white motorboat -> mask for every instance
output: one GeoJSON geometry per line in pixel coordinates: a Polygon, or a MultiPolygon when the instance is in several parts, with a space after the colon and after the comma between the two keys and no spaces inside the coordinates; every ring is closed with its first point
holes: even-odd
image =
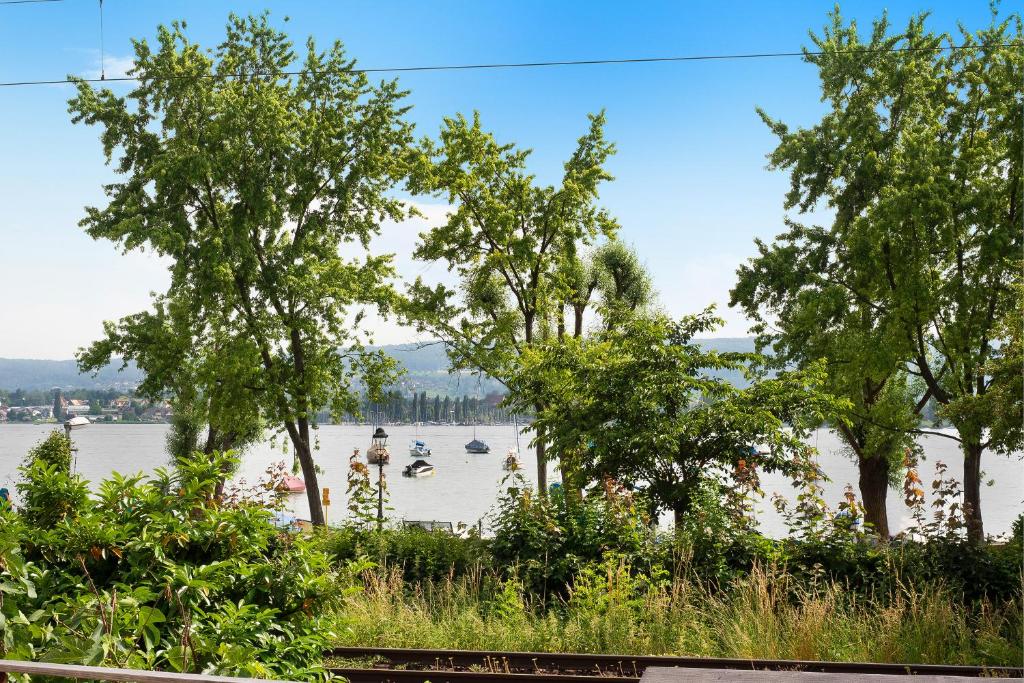
{"type": "Polygon", "coordinates": [[[67,431],[83,427],[92,423],[88,418],[82,416],[75,416],[64,422],[64,426],[67,431]]]}
{"type": "Polygon", "coordinates": [[[403,476],[414,477],[419,477],[432,476],[435,472],[434,466],[423,460],[416,460],[416,461],[405,467],[403,471],[403,476]]]}
{"type": "Polygon", "coordinates": [[[419,457],[425,457],[431,455],[431,449],[426,445],[424,441],[418,439],[410,442],[409,451],[410,456],[419,457]]]}

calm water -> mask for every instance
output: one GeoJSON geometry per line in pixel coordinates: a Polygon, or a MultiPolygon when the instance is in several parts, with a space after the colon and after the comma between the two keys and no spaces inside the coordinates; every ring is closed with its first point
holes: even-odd
{"type": "MultiPolygon", "coordinates": [[[[434,477],[402,478],[400,469],[411,460],[406,446],[417,435],[413,426],[388,426],[393,461],[385,470],[390,491],[391,518],[398,519],[443,520],[473,525],[490,514],[506,473],[501,467],[507,450],[517,444],[513,426],[477,428],[477,436],[492,447],[489,455],[469,455],[462,446],[474,437],[471,427],[421,426],[417,434],[433,449],[429,460],[438,469],[434,477]]],[[[77,471],[91,481],[98,481],[111,472],[148,472],[167,463],[164,447],[168,425],[114,425],[96,424],[73,432],[77,452],[77,471]]],[[[982,466],[993,485],[982,488],[982,506],[988,534],[1007,534],[1013,520],[1024,508],[1024,462],[1016,455],[1008,457],[986,452],[982,466]]],[[[321,487],[330,487],[332,504],[328,511],[329,521],[335,521],[345,514],[345,481],[348,458],[356,446],[364,453],[372,430],[369,426],[327,425],[317,429],[321,487]]],[[[12,486],[25,453],[53,429],[52,425],[4,425],[0,425],[0,485],[11,489],[17,505],[17,495],[12,486]]],[[[825,499],[834,507],[841,499],[845,483],[857,484],[857,466],[845,456],[839,439],[827,430],[820,430],[810,442],[820,450],[821,464],[832,481],[825,485],[825,499]]],[[[250,448],[236,477],[256,481],[272,463],[283,460],[291,464],[290,448],[280,436],[275,444],[269,441],[250,448]]],[[[922,440],[927,460],[920,469],[927,488],[938,460],[947,463],[951,474],[959,477],[961,460],[956,441],[930,435],[922,440]]],[[[760,507],[759,521],[764,531],[775,536],[785,535],[785,526],[769,502],[772,491],[792,497],[792,488],[782,476],[764,475],[761,482],[767,497],[760,507]]],[[[888,503],[891,528],[908,525],[910,518],[898,491],[890,491],[888,503]]],[[[289,509],[301,518],[309,515],[305,494],[290,497],[289,509]]],[[[528,439],[520,435],[526,477],[534,483],[533,459],[526,446],[528,439]]],[[[557,481],[559,475],[551,468],[548,481],[557,481]]]]}

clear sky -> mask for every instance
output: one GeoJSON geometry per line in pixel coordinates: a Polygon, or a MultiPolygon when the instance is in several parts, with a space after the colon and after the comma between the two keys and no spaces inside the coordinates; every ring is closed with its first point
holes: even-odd
{"type": "MultiPolygon", "coordinates": [[[[436,134],[442,116],[476,109],[499,138],[533,149],[532,169],[542,180],[555,181],[578,136],[585,130],[587,113],[607,109],[609,136],[619,148],[609,167],[617,179],[603,188],[602,201],[621,221],[623,239],[635,247],[651,272],[665,310],[677,316],[716,302],[728,323],[719,335],[745,335],[747,323],[726,305],[736,266],[754,253],[753,239],[780,233],[785,175],[764,169],[773,139],[755,113],[756,105],[794,125],[813,123],[822,111],[814,69],[796,57],[752,60],[402,74],[419,134],[436,134]]],[[[807,30],[821,28],[833,3],[812,1],[601,2],[597,1],[434,1],[264,0],[257,2],[206,0],[104,0],[107,75],[117,74],[131,61],[131,37],[153,37],[156,25],[183,18],[193,39],[212,46],[221,40],[227,14],[270,11],[299,43],[311,34],[322,43],[340,38],[361,66],[372,67],[794,51],[808,43],[807,30]]],[[[111,243],[91,241],[77,225],[85,206],[102,202],[101,186],[113,176],[104,166],[97,129],[71,125],[66,109],[67,85],[0,89],[0,357],[67,358],[101,333],[102,321],[147,308],[151,292],[166,287],[165,264],[147,254],[120,255],[111,243]]],[[[63,78],[66,74],[99,75],[99,0],[64,0],[60,2],[0,5],[0,81],[63,78]]],[[[954,31],[958,20],[975,30],[988,22],[988,0],[919,0],[910,2],[859,1],[842,3],[842,12],[865,28],[886,9],[897,26],[914,13],[929,10],[933,30],[954,31]]],[[[408,258],[421,224],[387,225],[384,246],[397,253],[401,273],[411,277],[426,269],[408,258]]],[[[376,338],[381,343],[411,341],[410,331],[384,324],[376,338]]],[[[1003,12],[1020,10],[1020,3],[1002,2],[1003,12]]]]}

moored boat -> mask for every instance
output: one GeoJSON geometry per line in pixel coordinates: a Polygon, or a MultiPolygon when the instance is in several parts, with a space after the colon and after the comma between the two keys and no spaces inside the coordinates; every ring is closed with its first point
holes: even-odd
{"type": "Polygon", "coordinates": [[[435,467],[424,460],[417,460],[404,468],[403,473],[404,476],[413,477],[422,477],[434,475],[435,471],[435,467]]]}
{"type": "Polygon", "coordinates": [[[490,447],[484,442],[474,438],[473,440],[465,445],[466,451],[470,453],[477,453],[482,454],[489,453],[490,447]]]}
{"type": "Polygon", "coordinates": [[[289,475],[284,477],[280,486],[278,489],[290,494],[295,494],[305,492],[306,488],[303,480],[299,477],[293,475],[289,475]]]}
{"type": "Polygon", "coordinates": [[[409,450],[410,456],[419,457],[425,457],[431,455],[431,449],[426,445],[424,441],[417,439],[410,443],[409,450]]]}
{"type": "Polygon", "coordinates": [[[390,454],[388,450],[385,446],[375,443],[367,449],[367,461],[371,464],[388,464],[390,461],[390,454]]]}

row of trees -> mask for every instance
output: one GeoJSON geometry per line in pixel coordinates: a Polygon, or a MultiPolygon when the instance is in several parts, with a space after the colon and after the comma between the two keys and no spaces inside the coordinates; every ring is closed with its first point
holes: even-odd
{"type": "Polygon", "coordinates": [[[512,421],[512,414],[501,405],[502,396],[498,394],[490,394],[482,399],[465,395],[461,397],[436,394],[430,398],[425,391],[413,394],[409,397],[397,390],[390,390],[385,392],[382,400],[379,404],[365,398],[362,410],[362,416],[373,416],[384,422],[435,422],[476,423],[480,424],[512,421]]]}
{"type": "MultiPolygon", "coordinates": [[[[301,61],[288,38],[263,17],[230,18],[225,42],[211,52],[189,41],[181,24],[160,29],[156,48],[137,40],[133,74],[139,85],[124,98],[82,82],[69,105],[76,121],[102,126],[105,152],[124,179],[107,187],[108,205],[89,209],[83,224],[89,234],[131,249],[150,248],[171,260],[171,284],[150,310],[107,325],[105,337],[78,356],[83,368],[100,368],[115,354],[146,370],[143,395],[171,396],[182,436],[179,454],[239,447],[268,428],[287,432],[303,470],[313,523],[323,523],[310,430],[320,407],[337,416],[359,412],[363,385],[373,405],[390,404],[380,389],[395,381],[395,361],[369,347],[372,337],[361,325],[363,311],[373,307],[445,342],[454,368],[482,372],[509,387],[509,408],[534,414],[538,480],[543,495],[547,460],[557,459],[571,491],[610,477],[646,494],[652,514],[669,509],[680,519],[701,492],[760,468],[789,470],[806,466],[803,431],[831,418],[857,454],[872,524],[885,533],[884,498],[897,456],[913,440],[922,406],[935,400],[964,443],[967,497],[975,539],[982,535],[978,464],[983,448],[1018,446],[1019,374],[1003,364],[1015,348],[1011,283],[1020,271],[1020,168],[1021,64],[1019,16],[962,37],[969,49],[941,50],[948,37],[927,33],[921,16],[900,33],[877,21],[868,44],[836,14],[808,60],[818,66],[830,112],[812,129],[794,131],[764,116],[781,141],[770,162],[793,173],[787,207],[808,211],[823,202],[835,213],[832,226],[812,227],[796,223],[741,271],[732,300],[758,322],[759,343],[774,356],[705,353],[692,340],[718,324],[711,311],[675,322],[655,313],[649,279],[635,254],[615,239],[619,224],[597,202],[614,147],[604,136],[605,115],[592,115],[557,184],[543,185],[527,170],[529,151],[496,141],[477,116],[445,118],[438,138],[415,141],[397,82],[370,84],[337,43],[322,52],[310,40],[301,61]],[[443,264],[460,278],[456,289],[416,280],[401,294],[392,287],[391,256],[371,254],[368,244],[384,220],[400,220],[412,213],[393,193],[402,186],[409,193],[444,198],[452,207],[446,221],[423,234],[414,257],[443,264]],[[753,384],[743,391],[709,378],[711,371],[749,370],[753,384]],[[775,363],[771,379],[754,369],[775,363]]],[[[446,413],[418,397],[414,414],[446,413]]]]}

